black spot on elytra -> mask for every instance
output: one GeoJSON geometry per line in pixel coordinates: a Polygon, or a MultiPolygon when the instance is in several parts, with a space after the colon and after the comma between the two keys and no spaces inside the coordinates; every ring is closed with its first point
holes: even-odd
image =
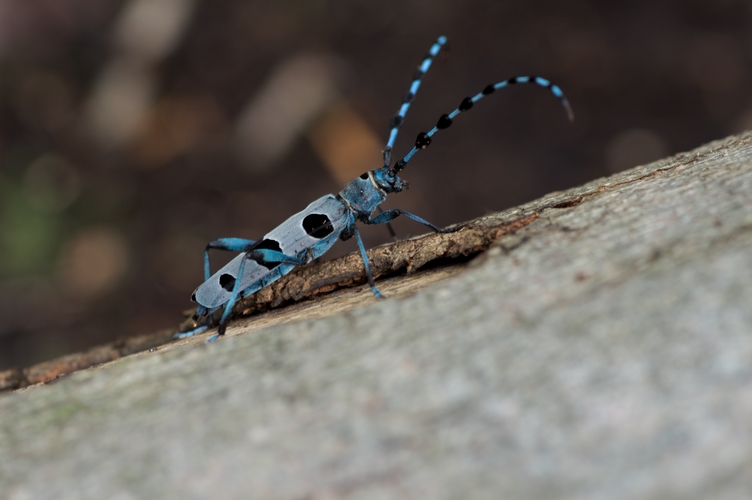
{"type": "Polygon", "coordinates": [[[330,220],[326,215],[314,213],[308,215],[303,219],[302,226],[308,235],[318,239],[321,239],[329,235],[333,232],[333,227],[330,220]]]}
{"type": "Polygon", "coordinates": [[[228,274],[222,274],[219,279],[220,286],[228,292],[232,292],[236,279],[232,275],[228,274]]]}
{"type": "Polygon", "coordinates": [[[366,172],[362,174],[359,177],[359,178],[364,180],[368,179],[368,172],[366,172]]]}
{"type": "MultiPolygon", "coordinates": [[[[259,249],[267,249],[282,252],[281,246],[277,241],[269,239],[264,239],[259,242],[253,248],[254,250],[259,249]]],[[[264,266],[268,269],[273,269],[281,264],[278,262],[272,262],[268,263],[260,259],[252,259],[260,265],[264,266]]]]}

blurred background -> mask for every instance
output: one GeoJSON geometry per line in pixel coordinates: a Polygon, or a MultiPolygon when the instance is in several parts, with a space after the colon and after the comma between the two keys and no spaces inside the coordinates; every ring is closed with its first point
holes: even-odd
{"type": "MultiPolygon", "coordinates": [[[[194,288],[202,281],[202,254],[207,241],[228,235],[256,239],[321,195],[338,192],[346,181],[379,165],[388,125],[410,83],[413,71],[439,34],[450,37],[449,57],[439,57],[426,77],[396,144],[396,159],[408,151],[418,131],[430,129],[438,117],[490,83],[518,75],[539,74],[562,86],[576,113],[572,125],[554,97],[536,86],[515,87],[496,94],[457,119],[454,127],[437,135],[431,148],[417,155],[404,173],[412,189],[389,199],[386,205],[410,210],[441,226],[481,216],[752,127],[752,4],[747,0],[508,0],[504,1],[350,0],[0,0],[0,368],[25,365],[115,339],[176,326],[194,288]]],[[[367,247],[390,241],[385,227],[363,229],[367,247]]],[[[425,232],[421,225],[397,220],[396,229],[401,236],[425,232]]],[[[351,241],[334,246],[332,256],[356,250],[351,241]]]]}

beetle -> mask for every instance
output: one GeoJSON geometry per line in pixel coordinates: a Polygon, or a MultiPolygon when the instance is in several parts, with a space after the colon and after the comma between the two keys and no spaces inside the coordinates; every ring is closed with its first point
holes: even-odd
{"type": "Polygon", "coordinates": [[[416,70],[411,85],[390,125],[390,135],[383,154],[384,166],[365,173],[350,182],[336,195],[328,194],[314,201],[257,241],[238,238],[222,238],[208,242],[204,254],[204,281],[193,293],[191,300],[199,304],[193,317],[195,325],[203,324],[190,331],[176,334],[178,338],[189,337],[213,327],[215,323],[214,313],[223,310],[218,326],[218,331],[209,341],[224,334],[234,305],[237,301],[262,289],[290,272],[297,266],[304,265],[324,254],[338,240],[356,239],[370,287],[376,297],[383,298],[374,281],[363,242],[357,227],[358,222],[369,225],[386,224],[400,216],[405,216],[438,233],[454,232],[461,228],[440,229],[417,215],[398,209],[380,211],[380,206],[389,194],[402,192],[409,185],[398,176],[417,151],[427,148],[437,131],[448,128],[460,113],[470,110],[475,103],[499,89],[516,84],[525,83],[535,84],[546,88],[557,97],[566,110],[570,121],[574,119],[572,109],[560,88],[544,78],[533,76],[519,76],[486,86],[480,93],[463,99],[458,107],[448,114],[443,114],[431,130],[419,133],[413,147],[402,159],[391,165],[393,147],[399,130],[420,86],[422,77],[429,69],[433,59],[447,43],[447,37],[441,36],[431,47],[428,53],[416,70]],[[214,274],[210,270],[209,253],[211,249],[240,252],[237,256],[214,274]]]}

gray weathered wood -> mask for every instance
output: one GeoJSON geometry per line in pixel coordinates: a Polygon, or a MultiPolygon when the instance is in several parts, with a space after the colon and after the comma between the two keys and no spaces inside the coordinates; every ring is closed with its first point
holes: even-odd
{"type": "Polygon", "coordinates": [[[543,199],[489,218],[512,220],[533,216],[523,228],[504,236],[471,263],[381,281],[391,300],[373,301],[367,288],[350,289],[231,324],[227,338],[205,347],[196,341],[175,343],[71,376],[51,385],[33,387],[0,397],[0,485],[6,498],[625,498],[746,498],[752,487],[752,134],[748,133],[543,199]]]}

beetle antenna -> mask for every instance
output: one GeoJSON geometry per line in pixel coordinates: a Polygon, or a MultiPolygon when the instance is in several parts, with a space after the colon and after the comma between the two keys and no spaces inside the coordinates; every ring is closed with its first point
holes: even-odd
{"type": "Polygon", "coordinates": [[[396,114],[392,117],[390,124],[390,134],[383,153],[384,164],[387,168],[391,165],[392,153],[392,149],[396,140],[399,130],[403,123],[408,110],[411,104],[414,100],[421,83],[422,78],[431,66],[434,57],[436,57],[442,48],[446,46],[448,49],[448,40],[446,36],[440,36],[437,40],[431,47],[422,62],[416,69],[413,76],[413,80],[409,89],[405,94],[400,108],[396,114]]]}
{"type": "Polygon", "coordinates": [[[491,84],[486,87],[479,93],[472,97],[468,97],[464,98],[458,107],[450,113],[442,115],[435,126],[428,132],[423,132],[419,133],[416,139],[414,147],[400,160],[390,169],[390,175],[395,175],[407,166],[405,165],[410,161],[417,151],[424,149],[430,145],[432,136],[439,130],[445,129],[452,125],[454,118],[459,114],[472,108],[475,103],[499,89],[512,85],[523,83],[535,84],[548,89],[557,97],[567,112],[570,121],[574,121],[574,115],[571,107],[568,101],[559,87],[551,82],[541,77],[535,76],[518,76],[495,84],[491,84]]]}

